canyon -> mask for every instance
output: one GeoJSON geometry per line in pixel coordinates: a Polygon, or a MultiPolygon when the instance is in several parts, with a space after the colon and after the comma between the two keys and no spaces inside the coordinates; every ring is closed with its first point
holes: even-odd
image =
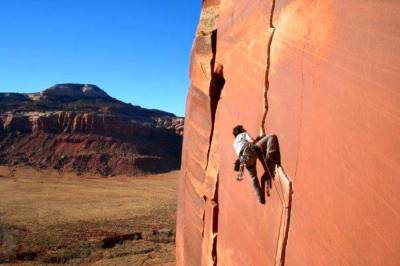
{"type": "Polygon", "coordinates": [[[204,0],[197,30],[192,49],[190,72],[191,83],[187,99],[182,157],[182,174],[179,187],[176,242],[178,265],[397,265],[400,258],[400,218],[400,154],[400,107],[399,80],[400,55],[397,51],[400,44],[399,2],[388,0],[379,1],[285,0],[204,0]],[[257,166],[260,178],[265,177],[268,193],[265,205],[257,201],[246,172],[242,182],[238,182],[233,167],[236,156],[233,150],[232,128],[241,123],[254,138],[262,127],[269,134],[277,134],[280,146],[281,163],[268,172],[259,162],[257,166]]]}
{"type": "Polygon", "coordinates": [[[163,111],[147,109],[125,103],[111,97],[97,86],[88,84],[58,84],[39,93],[0,93],[0,164],[16,167],[21,166],[29,166],[40,169],[55,169],[59,171],[73,171],[78,174],[91,173],[107,176],[114,175],[136,175],[150,173],[159,173],[179,169],[180,161],[184,119],[163,111]]]}

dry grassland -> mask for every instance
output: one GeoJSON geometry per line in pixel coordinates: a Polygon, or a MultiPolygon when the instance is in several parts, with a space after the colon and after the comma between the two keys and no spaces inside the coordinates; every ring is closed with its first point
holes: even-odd
{"type": "Polygon", "coordinates": [[[129,177],[120,176],[109,178],[94,178],[87,175],[78,177],[71,173],[59,173],[55,171],[39,171],[29,168],[16,168],[0,167],[0,262],[22,265],[46,265],[59,263],[75,265],[174,265],[174,236],[176,205],[176,189],[179,172],[140,177],[129,177]]]}

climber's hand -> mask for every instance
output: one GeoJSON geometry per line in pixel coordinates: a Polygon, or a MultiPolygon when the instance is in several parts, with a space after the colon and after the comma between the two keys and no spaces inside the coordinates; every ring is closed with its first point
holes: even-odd
{"type": "Polygon", "coordinates": [[[242,181],[243,179],[243,172],[244,168],[242,164],[240,167],[240,169],[236,179],[238,181],[242,181]]]}

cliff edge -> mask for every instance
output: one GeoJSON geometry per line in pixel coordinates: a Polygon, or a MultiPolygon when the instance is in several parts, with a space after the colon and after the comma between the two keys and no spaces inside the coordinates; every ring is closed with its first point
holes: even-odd
{"type": "MultiPolygon", "coordinates": [[[[400,140],[400,78],[397,70],[400,66],[400,33],[399,2],[388,0],[379,1],[287,0],[204,0],[198,27],[192,50],[190,73],[191,83],[187,99],[185,130],[177,219],[177,265],[396,265],[400,259],[400,218],[400,140]],[[233,166],[236,156],[232,147],[233,140],[232,127],[242,123],[252,136],[257,136],[260,126],[279,137],[282,165],[274,169],[266,204],[258,204],[246,172],[243,182],[237,182],[233,166]]],[[[263,167],[258,163],[259,178],[265,173],[263,167]]]]}

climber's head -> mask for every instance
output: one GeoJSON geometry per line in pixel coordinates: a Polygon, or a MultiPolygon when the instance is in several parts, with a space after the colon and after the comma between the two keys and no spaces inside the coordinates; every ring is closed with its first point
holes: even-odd
{"type": "Polygon", "coordinates": [[[233,130],[233,134],[235,137],[240,134],[244,132],[246,132],[246,131],[243,127],[242,125],[238,125],[234,127],[233,130]]]}

